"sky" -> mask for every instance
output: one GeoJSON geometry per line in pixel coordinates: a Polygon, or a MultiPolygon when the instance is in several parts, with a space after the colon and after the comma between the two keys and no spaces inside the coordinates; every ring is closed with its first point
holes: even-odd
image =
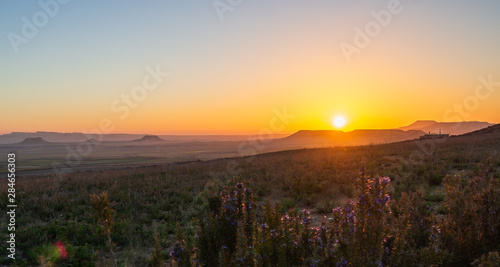
{"type": "Polygon", "coordinates": [[[342,116],[348,122],[341,130],[394,128],[407,125],[417,120],[500,122],[500,2],[496,0],[486,1],[357,1],[297,0],[135,1],[59,0],[19,1],[9,0],[0,2],[0,86],[2,103],[0,107],[0,133],[44,131],[173,134],[252,134],[270,131],[277,134],[290,133],[300,130],[321,130],[338,129],[331,123],[335,117],[342,116]]]}

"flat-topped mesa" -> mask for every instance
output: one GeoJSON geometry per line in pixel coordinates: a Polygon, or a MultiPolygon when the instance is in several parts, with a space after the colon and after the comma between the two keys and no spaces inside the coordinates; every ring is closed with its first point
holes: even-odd
{"type": "Polygon", "coordinates": [[[423,131],[417,130],[410,130],[406,131],[397,129],[363,129],[346,132],[335,130],[321,130],[315,131],[301,130],[285,138],[281,139],[281,142],[285,142],[304,147],[327,146],[347,146],[360,145],[379,144],[399,142],[417,139],[421,136],[425,134],[423,131]]]}
{"type": "Polygon", "coordinates": [[[47,144],[51,143],[44,140],[40,137],[35,137],[33,138],[26,138],[21,142],[18,144],[34,144],[32,145],[41,144],[47,144]]]}
{"type": "Polygon", "coordinates": [[[164,142],[165,140],[155,135],[145,135],[145,136],[139,139],[133,140],[133,142],[164,142]]]}

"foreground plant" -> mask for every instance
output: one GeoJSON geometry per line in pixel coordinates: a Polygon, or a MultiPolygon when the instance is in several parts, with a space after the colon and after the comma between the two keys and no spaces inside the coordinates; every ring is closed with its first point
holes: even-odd
{"type": "Polygon", "coordinates": [[[154,235],[154,246],[151,254],[150,265],[153,267],[159,267],[164,265],[163,254],[163,249],[160,242],[158,233],[156,228],[155,226],[154,235]]]}
{"type": "Polygon", "coordinates": [[[467,178],[458,176],[446,176],[443,182],[445,187],[446,194],[443,204],[447,214],[446,220],[442,222],[444,245],[448,248],[455,254],[455,264],[469,264],[475,259],[491,251],[500,249],[500,182],[490,174],[484,177],[467,178]]]}
{"type": "Polygon", "coordinates": [[[403,193],[398,201],[391,200],[389,193],[390,179],[386,177],[368,177],[363,170],[355,184],[356,198],[344,207],[335,208],[330,218],[325,217],[320,226],[314,227],[309,212],[304,209],[301,213],[291,212],[282,216],[280,205],[256,205],[250,190],[240,183],[232,183],[222,190],[218,198],[208,198],[209,207],[200,219],[194,247],[186,243],[183,236],[179,237],[171,252],[178,266],[195,266],[199,263],[203,266],[421,266],[468,266],[473,262],[478,266],[497,266],[500,243],[500,182],[490,173],[483,178],[445,177],[444,182],[446,196],[443,203],[446,214],[438,216],[424,200],[423,194],[414,192],[403,193]]]}
{"type": "Polygon", "coordinates": [[[107,192],[102,192],[104,193],[90,195],[90,201],[93,207],[96,216],[104,233],[107,238],[107,244],[114,266],[117,267],[117,264],[115,259],[112,245],[111,234],[111,230],[113,223],[113,210],[110,205],[107,192]]]}

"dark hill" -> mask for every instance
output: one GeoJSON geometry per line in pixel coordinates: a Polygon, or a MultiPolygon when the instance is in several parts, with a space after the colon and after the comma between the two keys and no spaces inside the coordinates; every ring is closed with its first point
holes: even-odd
{"type": "Polygon", "coordinates": [[[405,130],[408,130],[423,129],[439,122],[432,120],[418,120],[413,123],[407,126],[401,127],[397,129],[405,130]]]}
{"type": "Polygon", "coordinates": [[[318,131],[304,130],[299,131],[285,138],[276,141],[272,146],[291,148],[326,147],[331,146],[350,146],[376,144],[390,143],[417,139],[425,134],[423,131],[417,130],[412,130],[406,131],[394,129],[382,129],[378,130],[356,130],[348,132],[329,130],[322,130],[318,131]]]}
{"type": "Polygon", "coordinates": [[[21,142],[18,144],[27,144],[32,145],[45,144],[49,144],[51,143],[44,140],[40,137],[35,137],[33,138],[26,138],[21,142]]]}
{"type": "Polygon", "coordinates": [[[419,120],[407,126],[398,128],[398,129],[403,130],[420,130],[426,133],[437,133],[441,132],[442,134],[459,135],[479,130],[487,127],[493,125],[493,124],[486,122],[473,121],[455,122],[439,122],[428,120],[419,120]]]}
{"type": "Polygon", "coordinates": [[[132,141],[134,142],[164,142],[165,140],[155,135],[145,135],[145,136],[139,139],[135,140],[132,141]]]}
{"type": "Polygon", "coordinates": [[[498,124],[491,126],[475,131],[461,135],[462,136],[472,136],[491,135],[498,135],[500,138],[500,124],[498,124]]]}

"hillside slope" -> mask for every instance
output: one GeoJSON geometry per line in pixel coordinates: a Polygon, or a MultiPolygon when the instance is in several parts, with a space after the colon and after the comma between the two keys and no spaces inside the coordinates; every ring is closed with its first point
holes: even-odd
{"type": "Polygon", "coordinates": [[[389,143],[418,139],[421,136],[425,134],[423,131],[415,130],[406,131],[394,129],[382,130],[356,130],[349,132],[326,130],[315,131],[303,130],[297,132],[285,138],[277,140],[271,144],[272,150],[284,149],[323,147],[340,146],[352,146],[389,143]]]}
{"type": "Polygon", "coordinates": [[[398,129],[407,131],[410,130],[420,130],[426,133],[440,133],[454,135],[459,135],[475,131],[494,125],[490,123],[486,122],[471,121],[457,122],[438,122],[430,120],[419,120],[407,126],[398,128],[398,129]]]}

